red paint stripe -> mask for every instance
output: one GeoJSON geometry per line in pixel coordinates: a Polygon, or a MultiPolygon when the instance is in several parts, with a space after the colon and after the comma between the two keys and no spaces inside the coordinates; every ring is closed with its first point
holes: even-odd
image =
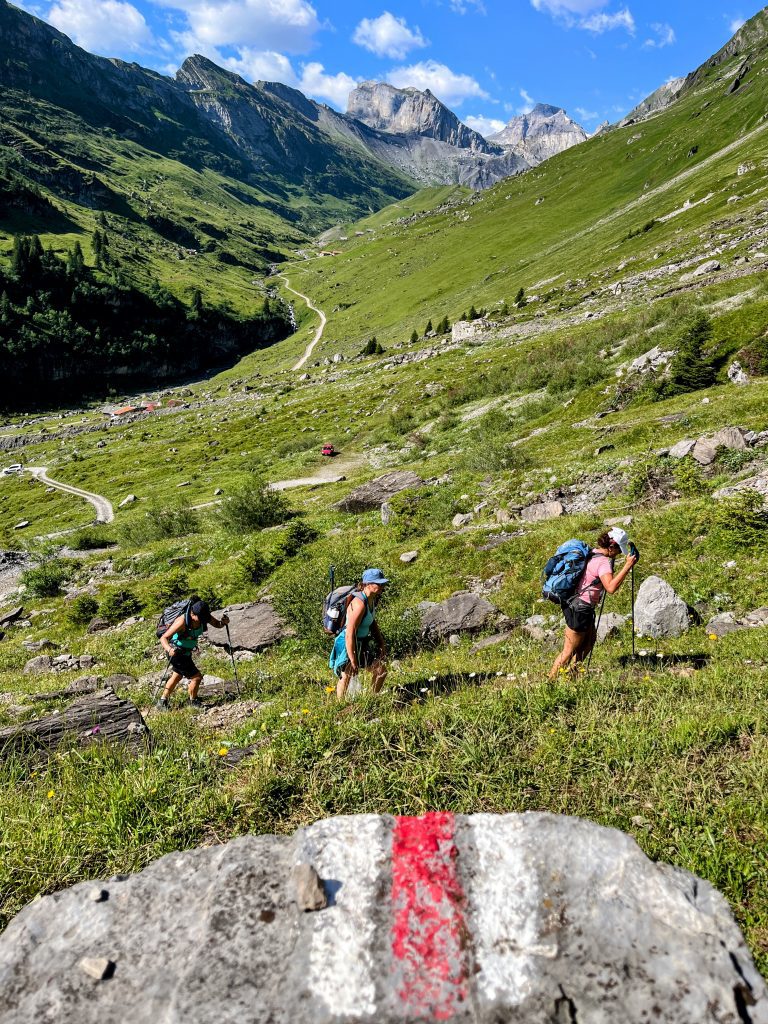
{"type": "Polygon", "coordinates": [[[454,840],[455,823],[453,813],[430,813],[420,818],[401,817],[396,819],[392,845],[392,902],[394,917],[392,932],[392,948],[398,992],[407,1018],[426,1018],[440,1021],[452,1019],[468,996],[466,948],[467,931],[463,915],[464,895],[456,867],[457,851],[454,840]]]}

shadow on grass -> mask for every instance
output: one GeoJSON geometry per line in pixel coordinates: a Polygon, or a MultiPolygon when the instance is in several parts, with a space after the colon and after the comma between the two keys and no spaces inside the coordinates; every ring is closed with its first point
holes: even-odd
{"type": "Polygon", "coordinates": [[[654,653],[638,653],[634,655],[629,654],[620,657],[619,662],[623,668],[635,667],[650,670],[663,670],[673,667],[690,667],[696,670],[700,670],[706,667],[710,659],[709,654],[699,653],[675,654],[654,653]]]}
{"type": "Polygon", "coordinates": [[[435,676],[412,680],[397,687],[394,691],[394,700],[396,705],[405,706],[418,702],[423,702],[430,697],[452,693],[461,688],[478,686],[496,677],[495,673],[446,673],[435,676]]]}

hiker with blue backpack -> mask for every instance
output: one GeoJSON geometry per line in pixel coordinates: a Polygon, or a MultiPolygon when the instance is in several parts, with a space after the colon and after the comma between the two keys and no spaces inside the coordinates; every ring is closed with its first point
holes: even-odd
{"type": "Polygon", "coordinates": [[[169,666],[172,671],[166,682],[162,695],[155,703],[159,710],[168,710],[171,696],[179,682],[184,678],[188,680],[189,706],[196,707],[202,705],[197,695],[203,676],[192,659],[192,653],[197,647],[198,641],[209,625],[219,629],[228,625],[230,619],[225,613],[219,620],[212,615],[208,603],[195,596],[185,602],[179,602],[165,610],[158,625],[157,632],[161,643],[169,658],[169,666]]]}
{"type": "Polygon", "coordinates": [[[591,548],[582,541],[569,541],[558,550],[545,566],[543,595],[561,607],[566,625],[563,649],[555,660],[549,675],[550,680],[554,680],[560,671],[576,667],[589,658],[597,638],[596,613],[606,594],[616,594],[639,559],[638,552],[623,529],[615,527],[599,536],[596,547],[591,548]],[[620,553],[626,556],[625,564],[614,576],[614,560],[620,553]]]}
{"type": "Polygon", "coordinates": [[[337,677],[336,697],[341,701],[346,696],[351,680],[356,677],[361,669],[370,669],[372,676],[372,690],[375,695],[382,689],[388,671],[386,659],[387,655],[386,644],[376,617],[377,606],[389,581],[378,567],[364,570],[360,586],[333,588],[333,569],[331,569],[331,592],[325,600],[323,620],[326,632],[336,635],[329,661],[329,666],[337,677]]]}

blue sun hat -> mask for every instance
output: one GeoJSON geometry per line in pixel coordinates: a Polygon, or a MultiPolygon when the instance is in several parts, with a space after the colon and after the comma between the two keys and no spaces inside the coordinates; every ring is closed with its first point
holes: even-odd
{"type": "Polygon", "coordinates": [[[362,582],[364,585],[369,584],[374,584],[385,585],[391,581],[385,577],[381,569],[377,568],[369,568],[364,571],[362,575],[362,582]]]}

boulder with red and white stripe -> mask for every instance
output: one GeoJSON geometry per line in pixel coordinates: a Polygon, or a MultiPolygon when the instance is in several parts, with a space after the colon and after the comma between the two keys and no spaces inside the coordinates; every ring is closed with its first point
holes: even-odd
{"type": "Polygon", "coordinates": [[[167,855],[136,875],[86,883],[33,902],[15,918],[0,939],[0,1024],[302,1024],[380,1024],[437,1021],[525,1024],[767,1024],[768,994],[724,898],[710,884],[674,867],[650,862],[628,835],[581,820],[540,813],[500,816],[433,813],[421,817],[355,816],[325,819],[289,837],[245,836],[220,846],[167,855]],[[321,880],[326,907],[307,913],[297,907],[296,865],[310,864],[321,880]]]}

